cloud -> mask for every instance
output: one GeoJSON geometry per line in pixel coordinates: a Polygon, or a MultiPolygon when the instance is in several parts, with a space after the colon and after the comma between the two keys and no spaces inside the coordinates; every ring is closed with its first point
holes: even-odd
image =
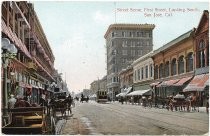
{"type": "Polygon", "coordinates": [[[108,15],[103,13],[99,10],[97,11],[93,14],[93,20],[97,23],[102,24],[100,23],[106,24],[111,22],[111,15],[108,15]]]}

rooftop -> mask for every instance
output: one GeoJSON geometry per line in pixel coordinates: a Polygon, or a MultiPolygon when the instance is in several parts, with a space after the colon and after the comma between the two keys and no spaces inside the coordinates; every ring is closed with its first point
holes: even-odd
{"type": "Polygon", "coordinates": [[[106,39],[111,30],[116,29],[114,30],[119,29],[117,30],[122,29],[154,29],[155,27],[155,25],[153,24],[149,24],[145,23],[147,24],[111,24],[108,28],[104,36],[105,40],[106,39]]]}

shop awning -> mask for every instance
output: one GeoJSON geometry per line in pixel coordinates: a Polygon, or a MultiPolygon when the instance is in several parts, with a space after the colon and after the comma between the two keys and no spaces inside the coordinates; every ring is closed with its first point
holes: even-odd
{"type": "Polygon", "coordinates": [[[151,90],[149,89],[145,90],[139,90],[132,92],[126,95],[129,96],[136,96],[147,95],[151,95],[151,90]]]}
{"type": "Polygon", "coordinates": [[[153,82],[155,83],[151,83],[150,86],[156,86],[161,82],[153,82]]]}
{"type": "Polygon", "coordinates": [[[120,96],[124,97],[129,93],[132,91],[132,87],[127,87],[129,88],[125,88],[124,91],[125,92],[122,92],[116,95],[116,97],[122,97],[120,96]]]}
{"type": "Polygon", "coordinates": [[[200,75],[196,75],[187,86],[187,87],[183,89],[183,92],[192,91],[203,91],[206,86],[206,82],[207,82],[209,78],[209,74],[202,74],[200,75]]]}
{"type": "Polygon", "coordinates": [[[116,97],[125,96],[125,92],[121,93],[120,93],[116,95],[116,97]]]}
{"type": "Polygon", "coordinates": [[[174,86],[181,86],[192,78],[192,76],[191,77],[187,77],[180,79],[176,84],[175,82],[174,86]]]}
{"type": "Polygon", "coordinates": [[[178,82],[179,80],[180,79],[176,79],[172,80],[164,81],[162,83],[157,86],[158,87],[164,87],[171,86],[178,82]]]}

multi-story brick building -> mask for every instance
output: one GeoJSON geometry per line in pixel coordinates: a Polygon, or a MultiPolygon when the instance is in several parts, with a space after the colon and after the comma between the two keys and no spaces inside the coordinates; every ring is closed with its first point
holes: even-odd
{"type": "Polygon", "coordinates": [[[155,26],[156,25],[148,24],[111,24],[105,33],[104,38],[106,39],[107,61],[107,85],[108,93],[112,99],[112,101],[115,97],[120,91],[120,87],[118,73],[129,65],[135,60],[140,57],[149,52],[153,49],[153,30],[155,26]]]}
{"type": "Polygon", "coordinates": [[[150,85],[155,89],[155,93],[157,97],[166,97],[170,95],[174,95],[178,93],[178,92],[182,92],[183,88],[186,87],[187,83],[189,83],[189,80],[192,79],[194,72],[194,60],[193,54],[194,56],[193,44],[194,42],[193,37],[195,29],[193,29],[185,33],[168,43],[153,52],[155,53],[152,54],[152,58],[154,62],[154,83],[150,85]]]}
{"type": "Polygon", "coordinates": [[[194,35],[194,56],[195,72],[194,76],[195,75],[192,80],[183,91],[187,93],[193,93],[199,98],[200,106],[204,106],[208,100],[209,92],[209,12],[206,10],[204,10],[204,11],[194,35]]]}
{"type": "Polygon", "coordinates": [[[2,82],[5,82],[1,89],[6,93],[1,96],[3,96],[2,103],[2,107],[7,108],[7,100],[9,95],[12,94],[19,97],[30,96],[30,101],[35,103],[39,103],[39,99],[42,93],[47,93],[47,89],[50,84],[54,81],[53,75],[54,69],[54,61],[55,59],[49,44],[40,23],[38,18],[35,12],[32,4],[25,1],[15,2],[17,1],[3,1],[1,11],[2,15],[1,24],[2,39],[3,38],[9,39],[10,43],[14,44],[18,51],[16,57],[12,59],[9,64],[6,68],[1,67],[4,74],[5,72],[7,76],[4,76],[2,82]]]}

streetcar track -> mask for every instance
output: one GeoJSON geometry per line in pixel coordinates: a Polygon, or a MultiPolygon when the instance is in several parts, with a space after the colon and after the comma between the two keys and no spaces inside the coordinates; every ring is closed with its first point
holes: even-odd
{"type": "MultiPolygon", "coordinates": [[[[173,130],[177,131],[177,129],[174,129],[166,126],[173,126],[181,128],[182,129],[189,130],[191,130],[187,132],[195,131],[194,130],[194,129],[184,126],[179,126],[181,125],[174,124],[159,120],[152,118],[151,118],[137,114],[126,111],[121,112],[117,109],[112,107],[113,108],[105,106],[103,107],[111,111],[115,111],[117,113],[121,113],[119,114],[118,115],[122,114],[121,115],[121,117],[123,113],[125,117],[126,115],[127,117],[128,112],[130,115],[136,115],[132,117],[136,117],[137,116],[142,117],[146,119],[151,120],[152,120],[166,124],[169,124],[165,126],[164,127],[164,128],[169,130],[173,130]]],[[[197,130],[197,133],[205,133],[201,130],[197,130]]],[[[158,126],[156,125],[152,123],[153,126],[158,126]]],[[[96,104],[98,107],[102,107],[100,106],[99,106],[96,104]]],[[[152,112],[155,113],[157,112],[152,112]]],[[[179,115],[178,117],[180,117],[179,115]]],[[[134,118],[133,120],[135,120],[134,118]]]]}

